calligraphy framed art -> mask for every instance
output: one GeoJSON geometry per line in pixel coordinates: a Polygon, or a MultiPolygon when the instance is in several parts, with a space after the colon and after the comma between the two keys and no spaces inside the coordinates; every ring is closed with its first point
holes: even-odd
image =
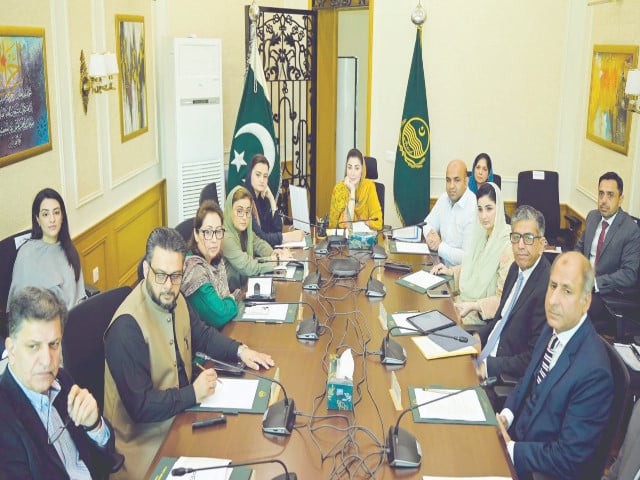
{"type": "Polygon", "coordinates": [[[119,84],[121,139],[123,143],[148,131],[146,83],[146,70],[145,63],[146,59],[144,17],[128,15],[116,15],[116,45],[119,68],[119,84]]]}
{"type": "Polygon", "coordinates": [[[0,27],[0,168],[52,149],[46,65],[45,30],[40,28],[16,27],[0,27]]]}
{"type": "Polygon", "coordinates": [[[626,99],[624,94],[627,71],[637,66],[638,46],[594,45],[592,61],[591,82],[589,94],[589,101],[587,127],[587,138],[603,146],[626,155],[628,151],[631,120],[631,115],[626,109],[626,99]]]}

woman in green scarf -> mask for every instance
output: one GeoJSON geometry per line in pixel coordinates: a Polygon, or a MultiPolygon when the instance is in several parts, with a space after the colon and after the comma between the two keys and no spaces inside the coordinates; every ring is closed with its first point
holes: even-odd
{"type": "Polygon", "coordinates": [[[278,261],[291,259],[290,253],[286,250],[275,250],[265,241],[261,239],[253,232],[252,223],[252,195],[244,186],[237,186],[229,192],[225,203],[224,214],[225,240],[223,255],[230,290],[233,291],[244,286],[249,276],[254,276],[273,271],[278,261]],[[274,261],[263,263],[258,262],[260,258],[274,261]]]}

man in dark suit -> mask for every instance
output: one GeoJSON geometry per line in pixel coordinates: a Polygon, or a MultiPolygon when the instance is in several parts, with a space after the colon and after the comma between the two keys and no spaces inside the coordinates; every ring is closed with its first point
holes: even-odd
{"type": "Polygon", "coordinates": [[[482,349],[476,361],[477,374],[483,379],[489,376],[498,376],[504,373],[518,378],[522,376],[530,360],[532,352],[545,321],[544,300],[549,277],[550,265],[548,261],[542,254],[546,245],[545,234],[545,222],[543,214],[526,204],[517,209],[512,218],[512,232],[510,237],[515,261],[511,266],[505,282],[500,304],[495,317],[475,334],[481,341],[482,349]]]}
{"type": "Polygon", "coordinates": [[[545,309],[548,325],[543,328],[526,371],[518,384],[506,400],[505,407],[497,416],[503,437],[520,479],[530,478],[532,472],[541,472],[561,479],[581,479],[589,472],[588,461],[595,451],[607,422],[612,402],[613,379],[606,349],[587,316],[594,280],[593,271],[587,259],[577,252],[570,252],[559,255],[552,267],[545,302],[545,309]]]}
{"type": "Polygon", "coordinates": [[[35,479],[56,478],[91,479],[110,466],[114,449],[114,435],[109,424],[100,417],[96,401],[90,393],[74,384],[69,374],[60,368],[61,356],[62,324],[66,316],[66,306],[53,293],[46,289],[27,287],[12,297],[9,316],[9,336],[5,341],[10,365],[0,378],[0,478],[35,479]]]}
{"type": "Polygon", "coordinates": [[[598,187],[598,209],[590,212],[587,216],[585,228],[576,246],[576,250],[580,252],[588,259],[595,270],[595,293],[589,313],[591,317],[598,318],[602,316],[603,305],[600,296],[610,294],[617,288],[631,287],[636,284],[640,265],[640,229],[627,213],[622,210],[620,206],[624,197],[623,192],[623,180],[614,172],[607,172],[600,177],[598,187]]]}

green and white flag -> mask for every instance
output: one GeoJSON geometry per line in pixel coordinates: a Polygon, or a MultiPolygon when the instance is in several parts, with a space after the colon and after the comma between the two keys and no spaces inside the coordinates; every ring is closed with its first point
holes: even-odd
{"type": "Polygon", "coordinates": [[[413,225],[422,221],[426,216],[429,210],[430,200],[430,131],[422,56],[421,35],[421,28],[418,26],[407,87],[396,157],[394,172],[394,197],[396,208],[403,225],[413,225]]]}
{"type": "Polygon", "coordinates": [[[230,154],[227,191],[242,183],[251,160],[255,154],[263,154],[269,162],[269,187],[277,200],[281,182],[281,174],[277,140],[275,135],[272,110],[268,94],[261,60],[258,53],[255,37],[255,26],[251,25],[252,31],[249,56],[243,92],[238,112],[230,154]]]}

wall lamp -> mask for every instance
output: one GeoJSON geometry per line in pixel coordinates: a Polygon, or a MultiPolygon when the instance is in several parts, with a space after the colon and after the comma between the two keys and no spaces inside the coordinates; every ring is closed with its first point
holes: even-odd
{"type": "Polygon", "coordinates": [[[108,53],[98,54],[94,53],[90,55],[88,68],[83,50],[81,50],[80,61],[80,89],[83,105],[84,113],[87,113],[88,102],[90,93],[101,93],[105,91],[115,90],[114,82],[114,78],[118,73],[117,59],[115,53],[108,53]]]}
{"type": "Polygon", "coordinates": [[[640,69],[635,69],[633,70],[628,70],[628,72],[625,89],[625,94],[627,98],[628,102],[628,106],[627,110],[636,113],[640,113],[640,69]]]}

